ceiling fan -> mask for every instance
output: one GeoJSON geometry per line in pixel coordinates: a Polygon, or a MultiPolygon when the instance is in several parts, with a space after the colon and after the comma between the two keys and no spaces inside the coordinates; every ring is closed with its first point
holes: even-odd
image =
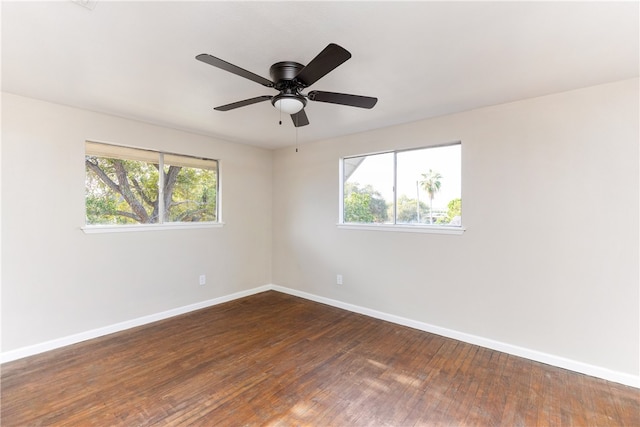
{"type": "Polygon", "coordinates": [[[265,86],[280,91],[276,96],[265,95],[247,99],[213,108],[218,111],[226,111],[269,100],[275,108],[291,116],[295,127],[308,125],[309,121],[304,109],[308,100],[371,109],[377,102],[377,98],[372,97],[314,90],[304,94],[303,90],[310,86],[350,58],[351,54],[339,45],[331,43],[305,66],[297,62],[287,61],[278,62],[269,67],[272,81],[208,54],[197,55],[196,59],[218,68],[248,79],[265,86]]]}

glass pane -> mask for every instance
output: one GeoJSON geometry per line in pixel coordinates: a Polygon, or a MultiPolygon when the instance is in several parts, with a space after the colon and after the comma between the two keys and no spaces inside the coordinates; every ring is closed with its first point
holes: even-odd
{"type": "Polygon", "coordinates": [[[120,158],[112,158],[87,155],[85,159],[86,174],[85,187],[86,223],[90,225],[158,223],[158,190],[157,186],[158,176],[158,164],[144,161],[132,160],[124,160],[120,158]]]}
{"type": "Polygon", "coordinates": [[[186,156],[165,155],[164,180],[165,222],[208,222],[217,221],[217,160],[197,159],[186,156]]]}
{"type": "Polygon", "coordinates": [[[397,224],[425,224],[461,226],[461,144],[453,145],[398,152],[397,157],[397,185],[398,189],[397,206],[397,224]]]}
{"type": "Polygon", "coordinates": [[[343,187],[343,200],[344,210],[343,215],[345,223],[392,223],[393,217],[393,179],[394,157],[393,152],[373,155],[348,158],[343,159],[344,182],[343,187]]]}

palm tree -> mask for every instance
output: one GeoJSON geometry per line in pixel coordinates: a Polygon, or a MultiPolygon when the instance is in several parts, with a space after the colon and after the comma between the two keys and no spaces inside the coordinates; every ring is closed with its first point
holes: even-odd
{"type": "Polygon", "coordinates": [[[422,187],[427,193],[429,198],[429,210],[430,224],[433,224],[433,215],[432,202],[435,195],[440,189],[441,185],[440,179],[442,179],[442,175],[439,173],[430,169],[428,173],[422,175],[423,180],[421,181],[422,187]]]}

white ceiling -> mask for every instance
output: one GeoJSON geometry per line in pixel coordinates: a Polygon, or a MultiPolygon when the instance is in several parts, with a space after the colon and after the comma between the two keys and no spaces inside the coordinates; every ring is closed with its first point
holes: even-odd
{"type": "Polygon", "coordinates": [[[150,122],[237,142],[272,148],[294,145],[297,132],[288,116],[278,126],[279,113],[268,101],[226,112],[213,111],[216,106],[261,95],[274,95],[276,91],[195,60],[196,54],[209,53],[269,79],[269,65],[286,60],[307,63],[329,43],[337,43],[351,52],[352,58],[309,88],[379,97],[378,104],[371,110],[309,101],[306,109],[311,125],[298,128],[298,142],[302,143],[602,83],[635,77],[639,75],[639,2],[294,2],[119,2],[89,0],[92,10],[68,0],[50,2],[2,2],[2,91],[150,122]]]}

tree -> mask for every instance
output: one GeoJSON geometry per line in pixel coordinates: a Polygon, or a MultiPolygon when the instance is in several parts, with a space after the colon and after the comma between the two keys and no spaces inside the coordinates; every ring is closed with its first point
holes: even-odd
{"type": "MultiPolygon", "coordinates": [[[[407,195],[403,194],[397,198],[397,202],[396,215],[398,223],[415,223],[419,222],[418,217],[418,212],[416,208],[418,202],[417,199],[410,199],[407,195]]],[[[419,204],[420,217],[425,219],[429,211],[429,210],[425,203],[420,201],[419,204]]]]}
{"type": "Polygon", "coordinates": [[[175,186],[173,190],[173,197],[168,208],[166,210],[165,220],[183,222],[212,221],[216,220],[215,215],[216,211],[215,206],[217,189],[215,172],[211,170],[185,167],[178,174],[175,186]]]}
{"type": "Polygon", "coordinates": [[[161,170],[158,164],[139,161],[117,159],[92,156],[86,156],[85,163],[87,169],[86,198],[87,224],[97,224],[156,223],[159,219],[161,205],[159,200],[158,181],[161,172],[163,176],[163,192],[162,205],[166,221],[200,221],[215,220],[215,207],[217,186],[216,182],[217,178],[214,171],[170,165],[161,170]]]}
{"type": "Polygon", "coordinates": [[[435,194],[440,190],[441,184],[440,179],[442,179],[442,175],[439,173],[430,169],[428,173],[422,175],[423,180],[421,181],[422,187],[427,193],[429,198],[429,212],[430,224],[433,224],[433,214],[432,216],[433,208],[432,204],[435,194]]]}
{"type": "Polygon", "coordinates": [[[346,183],[344,189],[344,222],[367,223],[383,223],[388,221],[387,203],[380,193],[370,185],[361,188],[358,183],[346,183]]]}
{"type": "Polygon", "coordinates": [[[362,193],[352,192],[345,199],[345,207],[344,218],[345,222],[354,223],[370,223],[374,222],[374,217],[370,209],[371,199],[371,195],[362,193]]]}
{"type": "Polygon", "coordinates": [[[448,210],[447,217],[446,219],[447,223],[451,223],[456,217],[461,217],[461,198],[455,198],[457,199],[452,199],[448,204],[448,210]]]}

